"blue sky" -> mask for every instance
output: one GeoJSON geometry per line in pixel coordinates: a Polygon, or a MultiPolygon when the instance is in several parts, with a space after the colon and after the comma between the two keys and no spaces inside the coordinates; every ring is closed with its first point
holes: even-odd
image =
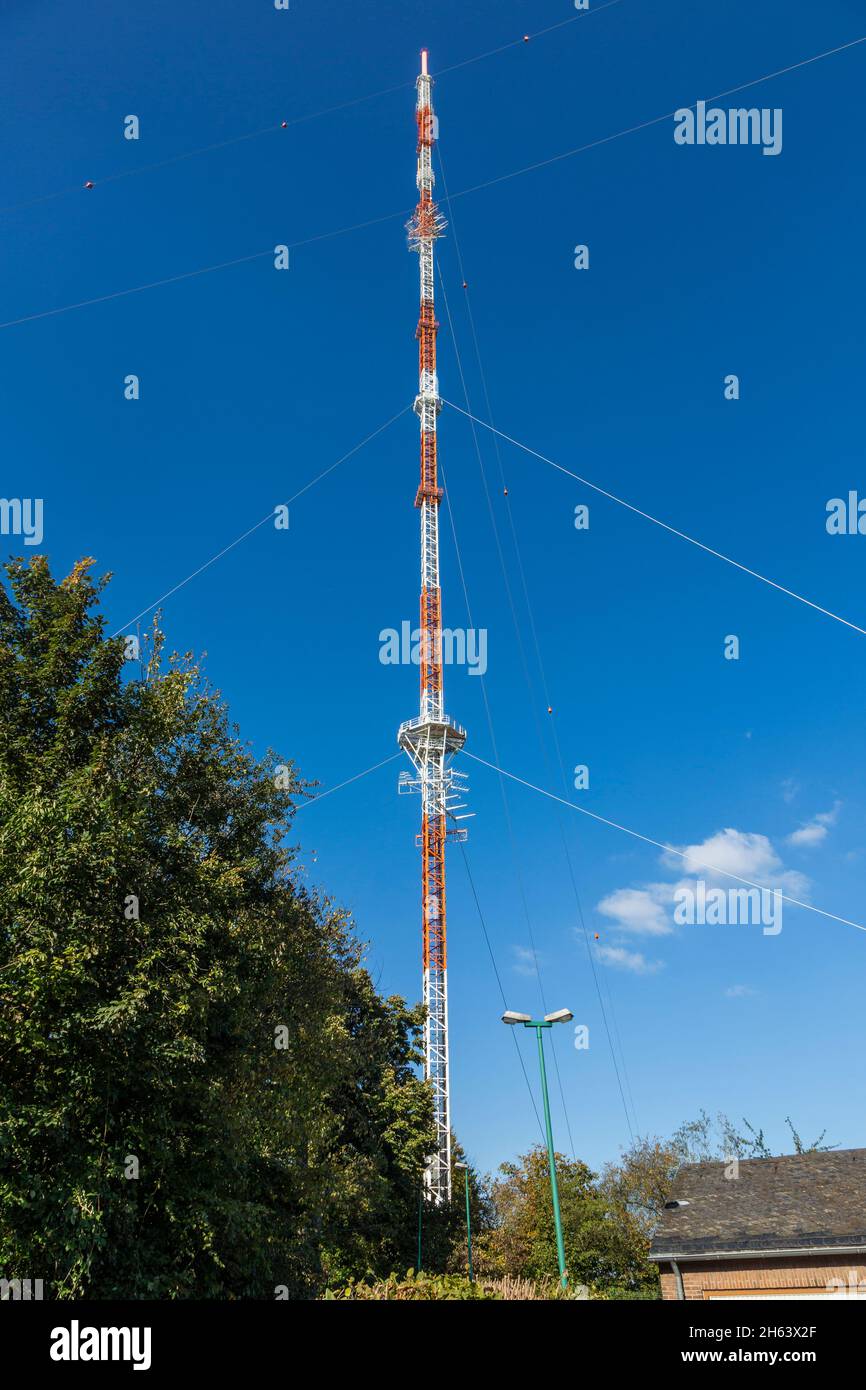
{"type": "MultiPolygon", "coordinates": [[[[336,3],[173,3],[94,4],[7,4],[0,21],[3,96],[2,495],[44,498],[44,549],[59,574],[85,553],[115,575],[106,602],[112,628],[120,629],[410,403],[416,388],[417,261],[406,250],[403,222],[415,199],[413,86],[419,47],[429,45],[451,208],[440,260],[472,411],[488,416],[466,303],[471,305],[494,420],[501,430],[691,536],[864,627],[864,537],[826,534],[826,501],[866,486],[863,467],[864,180],[861,135],[865,44],[778,77],[722,103],[783,109],[783,151],[677,146],[672,118],[489,187],[465,191],[794,64],[866,34],[860,5],[622,0],[575,19],[572,0],[336,3]],[[247,257],[254,259],[95,304],[95,299],[247,257]],[[273,270],[275,244],[292,244],[290,271],[273,270]],[[590,270],[573,269],[576,244],[590,246],[590,270]],[[140,376],[141,399],[123,400],[127,374],[140,376]],[[140,116],[140,140],[122,138],[127,114],[140,116]],[[740,400],[723,399],[727,374],[740,376],[740,400]],[[173,155],[235,141],[181,161],[173,155]]],[[[469,731],[468,750],[495,762],[481,687],[486,686],[500,766],[561,795],[554,726],[565,769],[589,765],[590,789],[566,794],[585,808],[674,847],[711,845],[717,863],[864,924],[863,636],[678,539],[528,455],[480,430],[481,469],[467,420],[444,409],[439,439],[474,624],[488,632],[488,674],[446,671],[447,708],[469,731]],[[574,530],[574,506],[590,504],[590,530],[574,530]],[[726,635],[740,637],[740,660],[723,659],[726,635]],[[516,608],[507,599],[494,523],[516,608]]],[[[684,872],[655,849],[510,782],[507,819],[496,775],[466,760],[472,783],[468,859],[509,1007],[539,1009],[530,930],[549,1007],[570,1006],[591,1031],[586,1052],[561,1028],[556,1055],[575,1152],[595,1165],[615,1156],[629,1136],[562,842],[566,836],[634,1129],[663,1135],[702,1108],[748,1117],[781,1142],[785,1117],[846,1147],[863,1144],[864,932],[792,906],[775,938],[752,926],[674,926],[669,895],[684,872]]],[[[379,633],[417,615],[417,421],[409,412],[293,503],[288,533],[263,525],[163,603],[170,646],[207,652],[206,668],[255,748],[275,747],[328,790],[392,754],[398,722],[417,711],[417,669],[379,662],[379,633]]],[[[396,797],[397,760],[299,813],[296,830],[308,879],[351,908],[381,988],[418,998],[420,967],[417,801],[396,797]]],[[[490,1169],[538,1137],[459,849],[448,859],[453,1124],[474,1161],[490,1169]]],[[[453,540],[443,516],[444,619],[468,622],[453,540]]],[[[448,400],[467,405],[440,292],[440,388],[448,400]]],[[[554,1076],[557,1145],[571,1147],[554,1076]]],[[[536,1059],[520,1038],[533,1087],[536,1059]]]]}

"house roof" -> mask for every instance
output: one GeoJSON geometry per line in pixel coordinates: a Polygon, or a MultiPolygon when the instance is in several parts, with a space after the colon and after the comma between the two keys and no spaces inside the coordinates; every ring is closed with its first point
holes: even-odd
{"type": "Polygon", "coordinates": [[[725,1177],[728,1167],[721,1161],[682,1165],[673,1180],[669,1199],[688,1204],[663,1211],[652,1241],[649,1259],[723,1258],[727,1254],[766,1255],[782,1252],[830,1250],[847,1251],[866,1247],[866,1148],[739,1161],[738,1178],[725,1177]]]}

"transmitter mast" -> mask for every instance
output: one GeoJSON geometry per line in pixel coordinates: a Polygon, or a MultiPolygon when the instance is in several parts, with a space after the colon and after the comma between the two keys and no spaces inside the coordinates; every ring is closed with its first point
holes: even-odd
{"type": "Polygon", "coordinates": [[[423,997],[426,1008],[424,1076],[432,1085],[436,1130],[436,1150],[430,1155],[424,1179],[426,1197],[437,1204],[451,1200],[451,1144],[447,985],[445,847],[447,840],[465,840],[467,832],[447,823],[459,820],[466,775],[451,768],[451,759],[465,744],[466,732],[445,714],[442,663],[442,613],[439,562],[439,511],[442,494],[437,475],[437,417],[441,409],[436,366],[437,323],[434,302],[434,245],[446,225],[433,198],[432,149],[437,133],[427,52],[423,51],[417,85],[417,167],[418,205],[407,227],[410,249],[418,252],[420,272],[420,313],[416,334],[419,344],[419,385],[414,407],[420,422],[420,482],[414,503],[420,512],[421,579],[420,612],[420,713],[400,726],[397,740],[412,762],[414,771],[400,774],[399,791],[421,793],[422,826],[417,841],[422,853],[422,909],[423,997]]]}

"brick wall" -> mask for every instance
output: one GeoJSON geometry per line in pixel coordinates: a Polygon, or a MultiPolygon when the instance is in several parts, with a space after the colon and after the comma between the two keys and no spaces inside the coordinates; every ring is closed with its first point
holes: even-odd
{"type": "MultiPolygon", "coordinates": [[[[825,1292],[831,1279],[841,1281],[847,1291],[853,1291],[859,1280],[861,1295],[866,1293],[866,1264],[862,1255],[848,1257],[802,1256],[785,1259],[746,1259],[734,1261],[684,1261],[679,1264],[686,1299],[703,1299],[706,1293],[738,1290],[770,1293],[777,1290],[783,1295],[785,1290],[825,1292]]],[[[662,1264],[660,1268],[663,1299],[677,1299],[676,1279],[669,1265],[662,1264]]]]}

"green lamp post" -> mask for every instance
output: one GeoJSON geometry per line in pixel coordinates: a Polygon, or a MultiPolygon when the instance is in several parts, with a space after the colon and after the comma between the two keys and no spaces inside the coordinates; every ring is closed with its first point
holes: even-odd
{"type": "Polygon", "coordinates": [[[536,1030],[542,1087],[544,1114],[551,1188],[556,1234],[558,1260],[561,1286],[565,1290],[568,1285],[556,1169],[543,1042],[543,1030],[551,1028],[555,1023],[568,1022],[574,1017],[569,1009],[561,1009],[545,1016],[544,1020],[534,1020],[528,1015],[507,1011],[502,1016],[502,1022],[512,1026],[520,1024],[536,1030]]]}
{"type": "Polygon", "coordinates": [[[469,1177],[469,1165],[462,1162],[455,1162],[453,1168],[464,1171],[465,1187],[466,1221],[467,1237],[468,1271],[470,1283],[474,1281],[472,1258],[470,1202],[469,1177]]]}

